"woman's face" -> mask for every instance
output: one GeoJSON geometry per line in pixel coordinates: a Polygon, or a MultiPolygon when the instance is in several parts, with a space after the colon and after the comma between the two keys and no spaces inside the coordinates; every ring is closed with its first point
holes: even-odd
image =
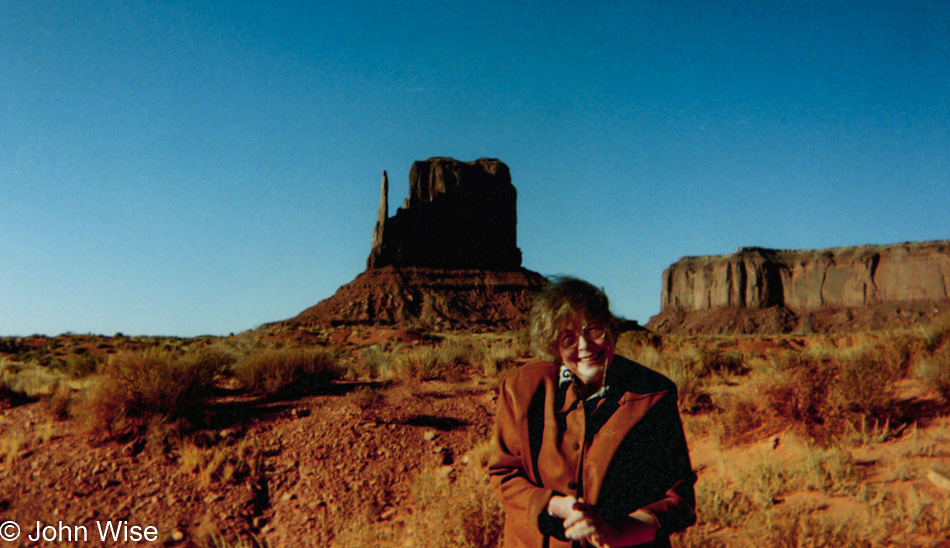
{"type": "Polygon", "coordinates": [[[578,315],[566,321],[558,333],[558,343],[559,353],[562,361],[578,379],[586,386],[597,389],[602,386],[606,369],[612,361],[615,353],[615,347],[607,333],[608,326],[591,320],[587,315],[578,315]]]}

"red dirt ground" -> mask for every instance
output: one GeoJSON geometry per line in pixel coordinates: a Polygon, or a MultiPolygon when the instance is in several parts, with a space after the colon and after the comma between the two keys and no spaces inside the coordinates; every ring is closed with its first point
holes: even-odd
{"type": "Polygon", "coordinates": [[[20,440],[20,454],[0,472],[0,521],[14,520],[21,526],[23,536],[11,546],[29,546],[24,540],[37,523],[87,526],[90,546],[111,544],[99,542],[96,521],[125,520],[132,525],[157,527],[160,543],[169,546],[198,546],[211,532],[233,540],[239,534],[253,533],[273,546],[325,546],[332,541],[335,528],[353,513],[371,509],[379,519],[395,522],[410,520],[413,512],[408,487],[421,466],[463,466],[458,457],[489,435],[494,409],[494,384],[477,380],[458,385],[430,382],[377,388],[385,399],[376,409],[362,410],[348,394],[358,383],[336,383],[299,399],[271,402],[225,397],[214,406],[214,426],[196,438],[224,448],[246,438],[261,447],[265,459],[263,476],[201,486],[198,475],[181,467],[177,452],[151,451],[142,444],[92,444],[73,420],[55,421],[41,401],[0,410],[0,438],[20,440]]]}

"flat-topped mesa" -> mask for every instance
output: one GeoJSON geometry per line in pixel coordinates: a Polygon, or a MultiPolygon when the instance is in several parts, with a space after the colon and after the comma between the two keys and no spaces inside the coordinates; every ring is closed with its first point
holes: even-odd
{"type": "Polygon", "coordinates": [[[746,246],[730,255],[682,258],[664,271],[660,314],[649,321],[652,328],[669,332],[694,332],[761,331],[767,323],[769,329],[792,330],[806,322],[810,329],[842,331],[858,328],[876,328],[915,323],[950,305],[950,240],[887,245],[848,247],[814,250],[778,250],[746,246]],[[768,309],[773,317],[762,314],[768,309]]]}
{"type": "Polygon", "coordinates": [[[413,162],[410,171],[410,196],[392,218],[387,218],[388,182],[384,173],[377,224],[373,234],[373,246],[366,265],[370,270],[391,265],[399,267],[410,266],[452,269],[512,270],[521,267],[521,253],[516,243],[517,215],[516,211],[517,193],[512,183],[509,169],[501,160],[484,158],[471,162],[462,162],[449,158],[435,157],[428,160],[413,162]]]}

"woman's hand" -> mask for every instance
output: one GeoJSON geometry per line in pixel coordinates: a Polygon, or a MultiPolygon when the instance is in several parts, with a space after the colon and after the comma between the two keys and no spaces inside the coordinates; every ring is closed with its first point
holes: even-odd
{"type": "Polygon", "coordinates": [[[574,511],[574,506],[578,501],[574,496],[564,496],[554,495],[549,501],[547,509],[549,515],[565,520],[573,515],[574,511]]]}
{"type": "Polygon", "coordinates": [[[573,503],[569,516],[564,521],[565,534],[568,539],[575,540],[585,540],[599,548],[610,548],[612,541],[619,538],[618,531],[608,523],[590,506],[581,499],[573,503]]]}
{"type": "Polygon", "coordinates": [[[624,546],[630,546],[654,540],[658,529],[658,524],[653,516],[642,511],[635,512],[615,525],[606,522],[595,509],[581,499],[579,500],[572,496],[554,496],[549,503],[548,510],[550,514],[564,520],[565,535],[572,540],[585,540],[598,548],[618,548],[624,546]]]}

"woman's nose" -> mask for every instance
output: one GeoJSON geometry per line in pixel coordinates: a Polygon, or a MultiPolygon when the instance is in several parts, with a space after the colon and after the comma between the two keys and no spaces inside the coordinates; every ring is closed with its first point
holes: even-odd
{"type": "Polygon", "coordinates": [[[578,350],[584,350],[589,346],[586,333],[580,332],[578,339],[578,350]]]}

